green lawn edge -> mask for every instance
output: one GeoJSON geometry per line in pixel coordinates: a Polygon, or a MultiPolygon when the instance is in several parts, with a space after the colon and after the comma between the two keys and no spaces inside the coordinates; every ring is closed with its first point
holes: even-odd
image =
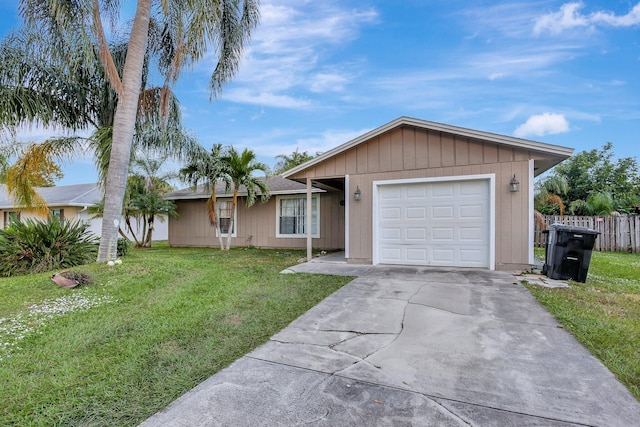
{"type": "Polygon", "coordinates": [[[271,336],[353,278],[328,275],[280,274],[280,271],[295,264],[304,253],[298,251],[233,248],[230,253],[208,248],[169,248],[166,244],[151,249],[131,251],[118,266],[94,264],[75,268],[94,277],[94,283],[76,289],[60,289],[50,280],[51,273],[0,279],[0,340],[13,336],[3,329],[12,323],[15,333],[23,333],[24,337],[11,345],[9,355],[0,346],[0,425],[136,425],[208,377],[267,341],[271,336]],[[52,313],[49,319],[46,311],[64,311],[64,307],[80,307],[62,315],[52,313]],[[17,318],[27,331],[15,332],[17,318]],[[33,311],[42,311],[37,317],[29,314],[33,311]]]}
{"type": "MultiPolygon", "coordinates": [[[[534,297],[586,348],[603,363],[640,402],[640,254],[601,252],[593,251],[586,283],[570,281],[570,288],[550,288],[524,283],[534,297]]],[[[544,251],[536,248],[536,257],[544,258],[544,251]]]]}

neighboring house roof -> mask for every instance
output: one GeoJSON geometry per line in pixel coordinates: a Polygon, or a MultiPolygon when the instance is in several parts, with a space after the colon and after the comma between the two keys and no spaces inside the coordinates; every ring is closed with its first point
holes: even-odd
{"type": "MultiPolygon", "coordinates": [[[[101,201],[102,197],[102,191],[98,184],[93,183],[89,184],[79,184],[62,186],[48,187],[40,187],[35,190],[44,198],[49,207],[77,206],[82,207],[93,205],[101,201]]],[[[13,198],[9,196],[5,185],[0,185],[0,209],[12,209],[17,207],[14,204],[13,198]]]]}
{"type": "Polygon", "coordinates": [[[283,173],[282,176],[286,178],[306,169],[382,134],[392,129],[403,126],[411,126],[430,130],[443,132],[491,142],[507,146],[543,153],[558,158],[540,165],[542,170],[536,172],[540,173],[567,158],[573,154],[573,148],[566,147],[492,133],[423,120],[402,116],[322,154],[283,173]]]}
{"type": "MultiPolygon", "coordinates": [[[[298,194],[306,193],[306,185],[301,183],[284,178],[281,176],[277,175],[267,177],[266,182],[271,195],[298,194]]],[[[204,185],[199,185],[197,189],[189,188],[178,190],[164,195],[165,199],[175,200],[198,199],[205,199],[211,197],[211,191],[205,189],[204,185]]],[[[233,195],[232,190],[227,191],[224,182],[218,182],[216,186],[216,193],[217,197],[230,197],[233,195]]],[[[238,192],[239,196],[247,196],[246,188],[241,187],[238,192]]],[[[311,192],[323,192],[325,191],[314,187],[311,192]]]]}

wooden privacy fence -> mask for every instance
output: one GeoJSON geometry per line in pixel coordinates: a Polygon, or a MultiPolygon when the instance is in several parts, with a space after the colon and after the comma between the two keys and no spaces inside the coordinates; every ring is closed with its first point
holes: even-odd
{"type": "Polygon", "coordinates": [[[547,215],[542,217],[544,218],[545,227],[541,229],[541,225],[536,220],[534,239],[535,246],[544,247],[546,242],[546,235],[542,233],[542,229],[547,228],[550,224],[557,223],[569,226],[587,227],[600,232],[596,240],[594,250],[603,251],[611,251],[640,253],[640,216],[596,216],[592,217],[582,216],[555,216],[547,215]]]}

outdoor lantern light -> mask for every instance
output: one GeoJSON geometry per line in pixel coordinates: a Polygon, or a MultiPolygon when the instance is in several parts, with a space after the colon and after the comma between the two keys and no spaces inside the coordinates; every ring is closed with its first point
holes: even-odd
{"type": "Polygon", "coordinates": [[[359,187],[358,185],[354,193],[354,200],[356,201],[360,201],[361,199],[361,189],[360,191],[359,187]]]}
{"type": "Polygon", "coordinates": [[[510,181],[510,192],[518,192],[519,190],[519,182],[516,178],[515,173],[513,177],[510,181]]]}

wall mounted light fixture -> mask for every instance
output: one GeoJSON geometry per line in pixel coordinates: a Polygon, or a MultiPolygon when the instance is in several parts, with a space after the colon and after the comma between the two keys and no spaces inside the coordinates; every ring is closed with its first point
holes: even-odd
{"type": "Polygon", "coordinates": [[[518,192],[519,190],[519,182],[516,178],[516,177],[514,173],[512,180],[511,178],[509,185],[510,185],[510,192],[518,192]]]}
{"type": "Polygon", "coordinates": [[[361,199],[361,189],[360,191],[359,187],[358,185],[354,193],[354,200],[356,201],[360,201],[361,199]]]}

